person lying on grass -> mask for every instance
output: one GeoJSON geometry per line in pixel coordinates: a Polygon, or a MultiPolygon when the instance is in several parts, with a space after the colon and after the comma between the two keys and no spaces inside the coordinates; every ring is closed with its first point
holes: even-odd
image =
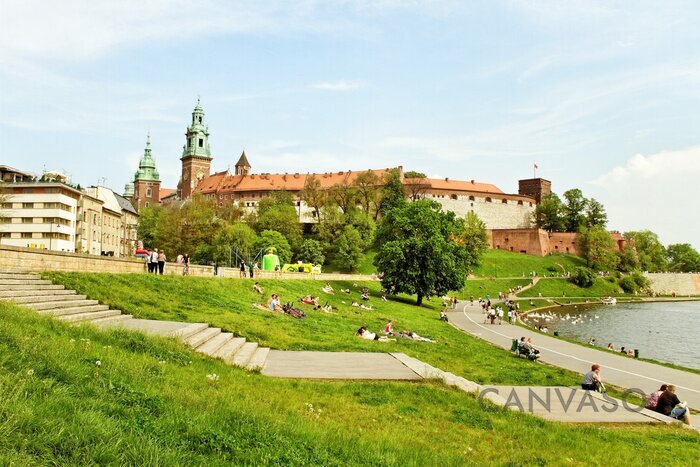
{"type": "Polygon", "coordinates": [[[318,297],[314,297],[313,295],[308,295],[300,299],[301,302],[305,304],[310,305],[318,306],[319,302],[318,297]]]}
{"type": "Polygon", "coordinates": [[[355,301],[353,301],[351,306],[356,307],[358,307],[365,310],[373,310],[372,306],[366,306],[355,301]]]}
{"type": "Polygon", "coordinates": [[[363,339],[384,342],[394,341],[397,339],[392,339],[382,336],[380,336],[367,330],[366,326],[361,326],[358,330],[356,334],[359,337],[363,339]]]}
{"type": "Polygon", "coordinates": [[[263,289],[259,284],[258,282],[255,282],[252,288],[253,291],[262,295],[264,293],[263,289]]]}
{"type": "Polygon", "coordinates": [[[332,313],[333,307],[327,301],[326,304],[323,306],[320,305],[320,304],[314,307],[314,310],[322,311],[328,313],[332,313]]]}
{"type": "Polygon", "coordinates": [[[401,337],[410,339],[422,342],[428,342],[435,343],[435,341],[418,335],[417,333],[405,329],[401,331],[400,336],[401,337]]]}

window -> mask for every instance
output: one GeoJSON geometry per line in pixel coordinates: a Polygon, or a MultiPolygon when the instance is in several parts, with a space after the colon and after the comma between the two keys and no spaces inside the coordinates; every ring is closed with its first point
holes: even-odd
{"type": "Polygon", "coordinates": [[[32,233],[28,232],[24,232],[22,233],[21,234],[21,238],[25,238],[24,239],[28,238],[32,238],[32,233]]]}
{"type": "Polygon", "coordinates": [[[502,204],[506,204],[508,203],[507,199],[502,199],[502,204]]]}
{"type": "Polygon", "coordinates": [[[202,121],[202,119],[201,115],[198,119],[198,120],[201,125],[202,121]]]}
{"type": "Polygon", "coordinates": [[[34,203],[22,203],[22,208],[25,209],[33,209],[34,207],[34,203]]]}
{"type": "Polygon", "coordinates": [[[450,194],[450,198],[453,200],[457,200],[457,196],[456,194],[452,194],[451,196],[450,194]]]}
{"type": "Polygon", "coordinates": [[[489,203],[493,201],[490,199],[492,198],[489,197],[485,198],[485,202],[489,202],[489,203]]]}
{"type": "Polygon", "coordinates": [[[147,188],[146,193],[146,197],[150,198],[151,196],[152,198],[152,188],[148,187],[150,188],[147,188]]]}
{"type": "Polygon", "coordinates": [[[11,238],[11,234],[8,232],[0,232],[0,238],[11,238]]]}
{"type": "Polygon", "coordinates": [[[150,207],[150,203],[148,202],[146,202],[145,205],[146,208],[150,207]]]}
{"type": "Polygon", "coordinates": [[[0,206],[0,208],[5,209],[11,209],[13,208],[13,204],[11,203],[2,203],[0,206]]]}
{"type": "Polygon", "coordinates": [[[522,206],[523,205],[523,201],[521,200],[519,200],[518,203],[518,205],[522,206]]]}
{"type": "Polygon", "coordinates": [[[469,201],[474,201],[475,199],[473,195],[469,196],[469,201]]]}
{"type": "Polygon", "coordinates": [[[33,223],[33,218],[29,217],[22,217],[22,223],[33,223]]]}
{"type": "Polygon", "coordinates": [[[201,138],[199,138],[198,145],[201,149],[203,146],[203,139],[201,138]]]}

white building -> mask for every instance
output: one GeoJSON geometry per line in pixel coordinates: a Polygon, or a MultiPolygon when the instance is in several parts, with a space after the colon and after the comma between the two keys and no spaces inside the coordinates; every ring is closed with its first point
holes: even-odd
{"type": "Polygon", "coordinates": [[[30,181],[20,181],[5,184],[4,198],[0,211],[0,243],[12,246],[27,247],[71,252],[75,252],[75,236],[77,207],[82,192],[59,181],[38,182],[30,181]]]}

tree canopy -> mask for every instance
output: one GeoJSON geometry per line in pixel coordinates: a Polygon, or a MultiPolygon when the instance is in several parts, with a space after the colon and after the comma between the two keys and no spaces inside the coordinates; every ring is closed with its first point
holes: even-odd
{"type": "Polygon", "coordinates": [[[624,238],[634,246],[639,260],[639,266],[643,271],[652,272],[661,272],[667,270],[667,253],[665,248],[659,239],[657,234],[648,230],[642,231],[632,231],[624,233],[624,238]]]}
{"type": "Polygon", "coordinates": [[[617,245],[608,232],[602,226],[595,226],[589,229],[585,227],[582,228],[578,237],[578,245],[580,253],[585,260],[588,267],[602,271],[615,269],[619,263],[620,259],[617,253],[617,245]]]}
{"type": "Polygon", "coordinates": [[[420,200],[413,203],[406,203],[386,212],[376,234],[377,243],[381,246],[373,262],[382,275],[382,284],[388,290],[417,295],[416,305],[421,305],[424,297],[436,294],[443,294],[462,287],[468,270],[470,258],[466,248],[458,244],[455,240],[464,234],[464,221],[455,217],[454,213],[442,211],[439,203],[427,200],[420,200]]]}
{"type": "Polygon", "coordinates": [[[675,272],[700,272],[700,253],[687,243],[683,244],[672,244],[668,246],[667,251],[669,267],[669,270],[675,272]]]}

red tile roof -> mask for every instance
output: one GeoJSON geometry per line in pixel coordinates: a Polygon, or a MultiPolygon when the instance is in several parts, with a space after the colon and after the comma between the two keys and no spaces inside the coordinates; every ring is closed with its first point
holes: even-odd
{"type": "Polygon", "coordinates": [[[473,181],[466,181],[452,180],[448,178],[442,179],[404,179],[404,184],[417,183],[424,182],[429,184],[431,189],[442,190],[447,190],[473,192],[481,192],[499,194],[505,193],[493,184],[484,183],[473,181]]]}
{"type": "Polygon", "coordinates": [[[174,189],[161,188],[159,191],[159,199],[162,199],[173,195],[176,194],[176,190],[174,189]]]}

